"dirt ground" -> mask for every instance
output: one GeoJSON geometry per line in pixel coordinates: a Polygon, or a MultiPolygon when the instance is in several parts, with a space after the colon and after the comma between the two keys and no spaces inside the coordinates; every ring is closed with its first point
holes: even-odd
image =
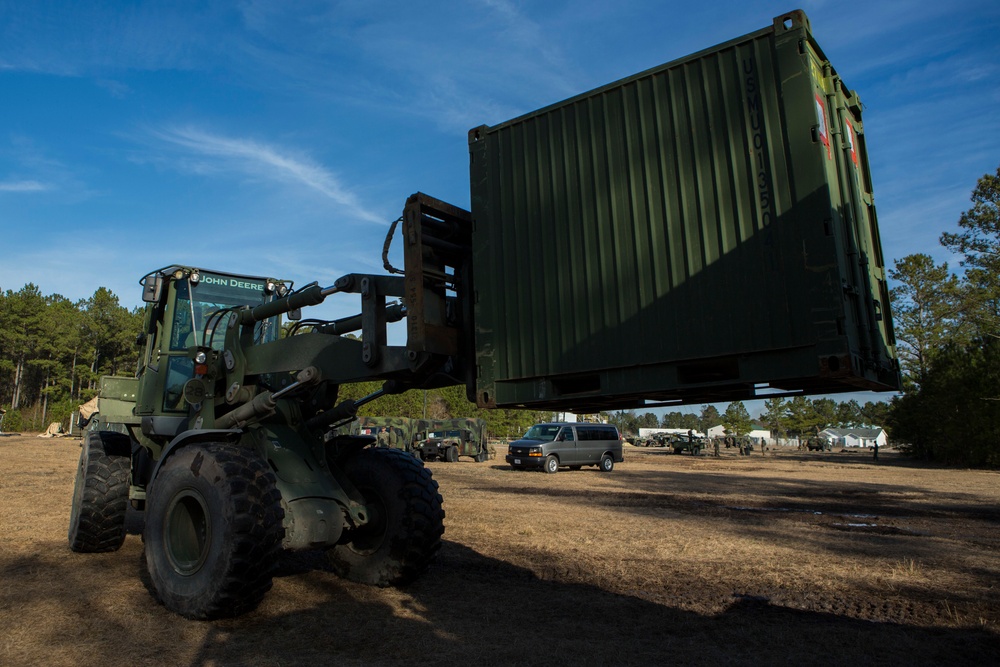
{"type": "Polygon", "coordinates": [[[1000,653],[1000,473],[944,469],[915,464],[885,451],[876,464],[867,453],[756,452],[747,459],[725,449],[721,458],[626,447],[626,460],[608,475],[591,468],[549,474],[511,471],[499,461],[429,464],[445,498],[445,544],[426,576],[404,589],[381,589],[345,582],[324,570],[315,554],[288,555],[273,588],[257,611],[234,620],[189,622],[156,605],[145,586],[141,537],[131,534],[119,552],[94,556],[69,551],[66,534],[79,441],[0,436],[0,665],[103,665],[113,662],[182,665],[429,665],[890,664],[996,664],[1000,653]]]}

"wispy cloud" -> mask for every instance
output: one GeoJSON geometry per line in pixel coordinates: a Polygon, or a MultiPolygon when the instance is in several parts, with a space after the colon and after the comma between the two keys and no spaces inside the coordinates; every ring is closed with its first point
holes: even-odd
{"type": "Polygon", "coordinates": [[[223,136],[190,126],[174,127],[151,131],[152,137],[168,146],[181,151],[191,158],[180,162],[196,173],[239,173],[269,182],[304,187],[335,203],[352,217],[365,222],[385,223],[385,218],[365,207],[354,192],[342,183],[338,176],[314,160],[291,149],[275,146],[252,139],[223,136]]]}
{"type": "Polygon", "coordinates": [[[13,181],[0,181],[0,192],[26,193],[43,192],[51,189],[50,185],[33,180],[17,180],[13,181]]]}
{"type": "Polygon", "coordinates": [[[246,71],[246,63],[253,63],[254,79],[247,81],[248,87],[291,88],[336,104],[344,103],[395,118],[408,114],[433,123],[437,129],[453,135],[485,122],[497,122],[581,91],[580,70],[568,64],[562,50],[564,42],[559,23],[547,18],[536,21],[510,0],[479,0],[446,8],[390,0],[386,3],[344,3],[291,8],[287,3],[251,2],[241,5],[245,31],[236,43],[239,50],[233,68],[237,75],[246,71]],[[434,25],[433,36],[411,29],[415,25],[434,25]]]}

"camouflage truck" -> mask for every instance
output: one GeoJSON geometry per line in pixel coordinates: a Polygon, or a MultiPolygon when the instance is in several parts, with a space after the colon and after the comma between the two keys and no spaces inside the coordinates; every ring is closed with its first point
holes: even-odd
{"type": "Polygon", "coordinates": [[[670,443],[672,435],[669,433],[664,432],[662,433],[653,433],[650,437],[645,439],[639,438],[636,439],[636,446],[649,447],[666,447],[670,443]]]}
{"type": "Polygon", "coordinates": [[[477,462],[482,462],[492,458],[489,445],[485,420],[466,418],[458,419],[432,420],[417,420],[417,431],[413,445],[414,452],[424,460],[441,460],[455,463],[460,456],[470,456],[477,462]]]}
{"type": "Polygon", "coordinates": [[[358,418],[351,424],[351,435],[372,436],[375,440],[375,444],[380,447],[387,447],[413,453],[417,424],[416,420],[403,417],[385,417],[366,416],[358,418]]]}
{"type": "Polygon", "coordinates": [[[833,447],[831,442],[829,439],[818,436],[814,436],[807,439],[805,443],[805,447],[807,451],[832,451],[833,447]]]}
{"type": "Polygon", "coordinates": [[[707,439],[702,436],[687,434],[672,434],[667,445],[671,447],[676,455],[688,451],[697,457],[707,445],[707,439]]]}

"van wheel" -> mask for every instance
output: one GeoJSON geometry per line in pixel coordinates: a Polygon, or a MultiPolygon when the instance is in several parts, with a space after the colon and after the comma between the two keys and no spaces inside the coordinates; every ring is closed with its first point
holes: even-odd
{"type": "Polygon", "coordinates": [[[559,463],[557,458],[553,454],[546,457],[544,464],[544,469],[546,473],[553,474],[558,471],[559,463]]]}
{"type": "Polygon", "coordinates": [[[614,466],[614,459],[610,455],[606,454],[601,459],[599,467],[600,471],[605,472],[609,472],[613,470],[614,466]]]}

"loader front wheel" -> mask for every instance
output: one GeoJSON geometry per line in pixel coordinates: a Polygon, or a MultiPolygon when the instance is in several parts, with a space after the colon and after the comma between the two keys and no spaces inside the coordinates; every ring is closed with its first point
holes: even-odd
{"type": "Polygon", "coordinates": [[[327,551],[329,563],[337,574],[352,581],[380,586],[398,585],[410,582],[422,573],[440,548],[443,531],[444,512],[437,484],[420,461],[399,450],[370,448],[361,451],[344,464],[344,474],[363,496],[369,511],[368,523],[345,532],[341,543],[327,551]]]}
{"type": "Polygon", "coordinates": [[[126,515],[128,507],[130,468],[131,439],[125,434],[106,431],[91,431],[85,437],[77,470],[68,535],[69,545],[73,551],[87,553],[110,552],[120,548],[126,536],[126,515]]]}
{"type": "Polygon", "coordinates": [[[167,459],[149,489],[145,533],[145,559],[155,597],[170,610],[192,619],[207,619],[239,615],[253,609],[271,587],[283,537],[281,498],[272,472],[254,450],[227,443],[208,443],[184,447],[167,459]]]}

